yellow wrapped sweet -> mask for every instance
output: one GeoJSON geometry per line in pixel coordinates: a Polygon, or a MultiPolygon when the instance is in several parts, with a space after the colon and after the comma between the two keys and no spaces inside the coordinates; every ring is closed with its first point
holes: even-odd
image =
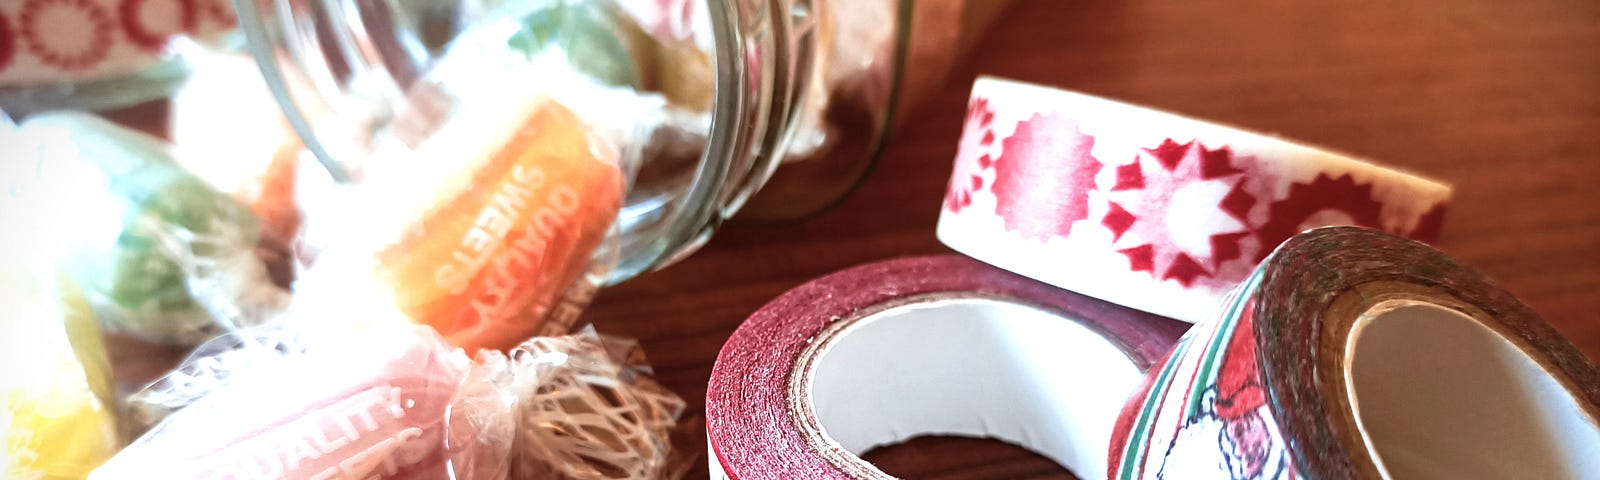
{"type": "Polygon", "coordinates": [[[111,456],[120,444],[109,401],[112,393],[109,367],[99,331],[86,301],[75,285],[59,282],[53,261],[62,257],[62,218],[68,218],[51,196],[65,191],[51,183],[37,181],[36,165],[16,138],[8,137],[11,132],[0,127],[0,141],[23,152],[6,151],[5,182],[0,188],[0,240],[0,327],[0,364],[6,367],[0,378],[0,435],[4,440],[4,451],[0,461],[0,479],[81,479],[111,456]]]}
{"type": "Polygon", "coordinates": [[[0,382],[0,431],[5,437],[5,455],[0,467],[0,479],[81,479],[116,452],[118,441],[114,419],[106,401],[111,392],[109,370],[96,326],[81,295],[62,296],[51,283],[19,279],[18,269],[6,268],[0,283],[0,293],[7,307],[0,329],[6,365],[21,366],[10,370],[0,382]],[[84,347],[76,354],[68,333],[84,347]]]}

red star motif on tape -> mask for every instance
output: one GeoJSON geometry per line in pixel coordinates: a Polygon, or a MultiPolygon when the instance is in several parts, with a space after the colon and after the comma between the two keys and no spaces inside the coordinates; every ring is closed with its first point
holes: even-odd
{"type": "Polygon", "coordinates": [[[1244,171],[1228,147],[1210,149],[1196,141],[1181,143],[1166,138],[1160,145],[1137,154],[1133,162],[1116,168],[1116,181],[1109,194],[1111,200],[1101,223],[1112,231],[1116,242],[1133,233],[1137,243],[1117,250],[1129,259],[1131,270],[1147,272],[1159,280],[1174,280],[1187,287],[1200,278],[1213,277],[1218,264],[1242,257],[1240,240],[1249,235],[1247,218],[1258,198],[1246,190],[1244,171]],[[1180,239],[1168,224],[1174,221],[1195,221],[1194,225],[1214,229],[1209,232],[1181,232],[1185,235],[1204,235],[1180,239]],[[1203,244],[1184,248],[1183,241],[1197,239],[1203,244]],[[1193,208],[1203,208],[1212,212],[1195,212],[1193,208]]]}
{"type": "Polygon", "coordinates": [[[1075,222],[1088,218],[1088,193],[1096,187],[1094,178],[1101,168],[1101,163],[1091,155],[1095,137],[1081,133],[1077,122],[1054,114],[1039,114],[1018,123],[1014,133],[1003,141],[1001,155],[993,160],[994,176],[993,191],[997,198],[996,213],[1003,219],[1007,229],[1026,238],[1044,239],[1053,236],[1069,236],[1075,222]]]}
{"type": "MultiPolygon", "coordinates": [[[[1342,175],[1336,178],[1320,173],[1311,183],[1293,183],[1286,197],[1270,204],[1268,220],[1260,226],[1256,233],[1261,243],[1261,250],[1256,257],[1257,261],[1263,259],[1280,244],[1297,233],[1309,228],[1332,225],[1357,225],[1382,230],[1381,213],[1383,204],[1373,199],[1373,190],[1371,184],[1357,184],[1351,175],[1342,175]]],[[[1437,218],[1431,231],[1437,232],[1437,218]]],[[[1442,220],[1442,208],[1437,216],[1442,220]]]]}
{"type": "Polygon", "coordinates": [[[958,148],[955,165],[945,199],[945,207],[952,212],[959,212],[971,204],[973,194],[982,188],[983,184],[982,172],[992,166],[992,158],[995,136],[992,127],[994,115],[988,106],[988,100],[984,98],[975,98],[969,104],[967,114],[958,148]]]}
{"type": "Polygon", "coordinates": [[[1445,206],[1442,202],[1441,204],[1436,205],[1421,217],[1416,228],[1408,235],[1411,238],[1428,243],[1433,243],[1437,242],[1441,234],[1443,218],[1446,210],[1445,206]]]}

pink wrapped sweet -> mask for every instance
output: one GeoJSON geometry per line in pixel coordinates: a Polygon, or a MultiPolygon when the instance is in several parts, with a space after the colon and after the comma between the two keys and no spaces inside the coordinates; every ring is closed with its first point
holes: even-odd
{"type": "Polygon", "coordinates": [[[262,341],[276,334],[297,335],[286,331],[251,331],[218,340],[233,343],[214,355],[198,355],[156,387],[173,398],[184,397],[183,389],[203,389],[193,402],[175,412],[89,477],[98,480],[158,478],[189,479],[341,479],[502,478],[512,433],[493,420],[507,415],[513,401],[505,388],[508,376],[503,358],[474,364],[462,351],[448,346],[428,328],[396,325],[351,330],[347,335],[300,335],[305,341],[262,341]]]}

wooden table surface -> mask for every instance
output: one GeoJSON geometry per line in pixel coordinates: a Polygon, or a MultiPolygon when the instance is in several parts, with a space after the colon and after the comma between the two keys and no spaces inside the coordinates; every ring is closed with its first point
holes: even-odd
{"type": "MultiPolygon", "coordinates": [[[[682,262],[603,292],[585,316],[603,331],[640,338],[663,383],[685,397],[696,412],[703,411],[706,380],[722,344],[745,317],[784,291],[827,272],[890,257],[949,252],[934,238],[934,227],[960,130],[970,84],[979,73],[1059,86],[1327,146],[1451,182],[1457,189],[1439,248],[1492,276],[1530,305],[1592,358],[1600,358],[1600,121],[1600,3],[1593,0],[1349,0],[1338,2],[1283,2],[1271,0],[1194,0],[1182,2],[1110,2],[1019,0],[975,49],[975,56],[903,122],[881,162],[860,189],[836,208],[804,221],[781,224],[730,224],[700,252],[682,262]]],[[[902,477],[955,479],[1072,478],[1059,466],[1021,449],[978,439],[921,439],[866,454],[888,472],[902,477]]],[[[157,374],[182,352],[168,352],[154,360],[113,351],[119,369],[150,365],[140,376],[157,374]]],[[[124,112],[119,118],[148,129],[165,122],[162,114],[147,108],[124,112]]],[[[705,478],[703,465],[688,478],[705,478]]]]}
{"type": "MultiPolygon", "coordinates": [[[[714,358],[727,337],[747,315],[787,289],[833,270],[891,257],[949,252],[934,239],[934,228],[972,80],[979,73],[1049,84],[1266,132],[1346,151],[1453,183],[1457,189],[1439,248],[1488,274],[1533,307],[1593,359],[1600,354],[1600,142],[1600,3],[1593,0],[1351,0],[1339,2],[1283,2],[1268,0],[1198,0],[1182,2],[1078,2],[1019,0],[975,50],[975,56],[905,122],[867,183],[842,204],[814,218],[791,224],[731,224],[705,248],[681,263],[603,292],[586,316],[603,331],[640,337],[664,382],[699,409],[714,358]]],[[[913,479],[1069,478],[1057,465],[1019,449],[973,440],[933,439],[882,449],[866,455],[891,473],[913,479]]],[[[704,478],[703,466],[689,478],[704,478]]]]}

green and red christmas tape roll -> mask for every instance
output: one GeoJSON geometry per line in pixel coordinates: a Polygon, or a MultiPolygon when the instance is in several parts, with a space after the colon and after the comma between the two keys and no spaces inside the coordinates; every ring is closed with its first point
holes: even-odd
{"type": "Polygon", "coordinates": [[[1192,323],[1206,318],[1225,293],[1247,277],[1253,267],[1282,241],[1307,228],[1331,225],[1361,225],[1425,241],[1438,238],[1450,186],[1337,154],[1262,135],[1078,93],[986,77],[977,80],[938,229],[939,240],[963,254],[1069,290],[1192,323]]]}
{"type": "Polygon", "coordinates": [[[1170,478],[1273,479],[1411,478],[1436,479],[1545,478],[1600,479],[1600,376],[1595,366],[1527,307],[1480,274],[1422,244],[1360,227],[1329,227],[1304,232],[1284,244],[1238,287],[1215,319],[1196,325],[1128,401],[1117,423],[1109,454],[1109,478],[1122,480],[1170,478]]]}

